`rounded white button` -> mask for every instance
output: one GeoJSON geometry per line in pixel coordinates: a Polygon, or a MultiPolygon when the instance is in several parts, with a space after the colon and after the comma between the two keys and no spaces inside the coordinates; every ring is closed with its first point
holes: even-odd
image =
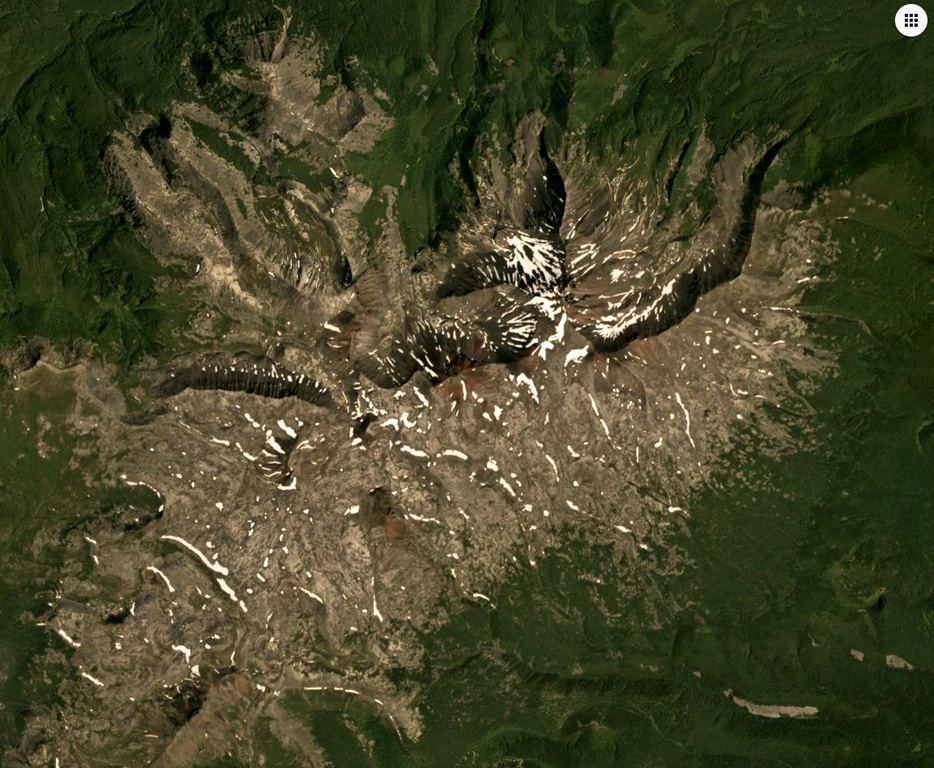
{"type": "Polygon", "coordinates": [[[916,4],[905,4],[897,12],[895,18],[895,24],[899,32],[906,37],[915,37],[921,34],[925,29],[927,25],[927,15],[924,9],[916,4]]]}

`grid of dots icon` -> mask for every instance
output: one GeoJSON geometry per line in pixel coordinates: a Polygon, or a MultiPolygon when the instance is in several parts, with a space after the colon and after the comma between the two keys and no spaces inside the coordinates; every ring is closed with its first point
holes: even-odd
{"type": "Polygon", "coordinates": [[[905,27],[910,28],[915,28],[919,27],[919,13],[904,13],[904,23],[905,27]]]}

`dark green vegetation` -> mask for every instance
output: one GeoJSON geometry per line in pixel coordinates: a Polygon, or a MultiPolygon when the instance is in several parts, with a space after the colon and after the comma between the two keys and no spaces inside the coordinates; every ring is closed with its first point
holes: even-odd
{"type": "Polygon", "coordinates": [[[17,743],[25,714],[54,703],[60,675],[68,674],[65,658],[69,646],[36,625],[52,601],[58,580],[67,574],[86,573],[92,566],[82,524],[92,518],[115,520],[118,511],[131,505],[138,510],[154,513],[160,502],[149,488],[117,486],[98,481],[88,486],[86,477],[99,478],[94,441],[75,437],[65,421],[74,406],[74,396],[66,387],[71,375],[45,369],[29,391],[5,392],[0,401],[0,541],[4,542],[0,559],[0,742],[4,747],[17,743]],[[51,654],[41,666],[37,661],[47,648],[51,654]]]}
{"type": "MultiPolygon", "coordinates": [[[[929,765],[934,763],[934,580],[934,262],[931,255],[934,116],[926,70],[934,54],[934,33],[903,40],[890,21],[895,6],[868,3],[638,2],[382,1],[293,5],[293,32],[314,33],[325,43],[326,71],[348,85],[384,89],[395,124],[371,153],[350,163],[374,188],[401,185],[395,211],[408,249],[438,242],[471,198],[470,162],[490,135],[504,135],[533,108],[546,112],[551,145],[572,134],[597,157],[614,157],[639,143],[655,158],[658,177],[703,125],[719,152],[746,134],[764,140],[791,133],[766,186],[783,179],[798,185],[806,201],[822,187],[846,187],[890,205],[884,215],[853,217],[842,207],[830,225],[843,250],[827,281],[806,296],[819,338],[840,353],[840,374],[806,397],[817,411],[821,447],[775,461],[758,458],[756,433],[743,435],[744,481],[726,476],[692,500],[692,538],[683,543],[696,566],[668,588],[695,607],[657,628],[609,587],[580,581],[579,572],[613,571],[582,544],[516,577],[493,611],[465,608],[434,644],[424,702],[425,738],[401,745],[390,723],[358,701],[309,695],[286,700],[337,765],[585,765],[666,766],[929,765]],[[815,705],[825,717],[804,721],[755,717],[723,695],[727,688],[753,703],[815,705]],[[890,652],[909,660],[915,671],[890,669],[883,660],[890,652]]],[[[224,89],[223,31],[230,19],[253,18],[260,27],[277,28],[281,16],[270,6],[253,2],[51,1],[8,4],[0,33],[0,343],[41,335],[64,347],[89,338],[105,356],[129,368],[140,355],[161,354],[182,344],[186,311],[196,299],[141,247],[100,172],[100,155],[110,133],[141,109],[157,116],[175,98],[197,99],[235,116],[242,131],[250,131],[263,104],[224,89]]],[[[25,710],[54,700],[55,680],[40,680],[34,660],[51,642],[20,615],[42,609],[42,595],[70,556],[68,525],[109,505],[111,491],[86,489],[63,433],[51,463],[38,457],[35,436],[40,411],[52,421],[65,404],[18,399],[0,412],[0,744],[14,743],[25,710]],[[44,526],[56,529],[45,548],[32,543],[44,526]]],[[[261,727],[255,741],[288,766],[286,749],[261,727]]],[[[376,228],[386,204],[376,195],[360,216],[376,228]]],[[[309,171],[284,157],[274,172],[306,180],[309,171]]],[[[669,184],[677,206],[680,179],[669,184]]]]}

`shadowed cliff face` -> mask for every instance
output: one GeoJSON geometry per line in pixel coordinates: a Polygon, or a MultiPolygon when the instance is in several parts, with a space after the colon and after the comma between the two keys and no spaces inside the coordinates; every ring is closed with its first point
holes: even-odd
{"type": "MultiPolygon", "coordinates": [[[[487,162],[486,173],[477,172],[479,208],[469,212],[456,237],[452,255],[440,261],[434,276],[437,305],[405,310],[399,327],[353,361],[360,372],[378,386],[399,386],[419,369],[438,382],[463,359],[475,364],[515,361],[539,349],[538,331],[551,335],[564,316],[600,353],[614,352],[637,340],[658,336],[689,316],[701,296],[740,275],[752,242],[763,178],[777,155],[781,140],[764,150],[754,150],[750,140],[727,152],[713,168],[711,177],[719,202],[697,230],[685,235],[685,216],[669,216],[666,199],[630,168],[593,177],[585,163],[566,158],[569,183],[545,147],[543,118],[532,114],[520,124],[512,149],[513,167],[503,169],[495,160],[487,162]],[[463,319],[444,314],[459,309],[463,319]],[[495,294],[497,303],[490,306],[489,294],[495,294]]],[[[365,287],[357,294],[369,308],[388,301],[385,290],[368,297],[365,287]]],[[[370,309],[369,322],[383,323],[386,313],[370,309]]],[[[663,196],[670,196],[670,179],[663,196]]]]}
{"type": "Polygon", "coordinates": [[[639,204],[640,180],[624,174],[573,183],[568,194],[560,172],[546,150],[541,119],[528,118],[516,139],[526,148],[516,153],[517,164],[511,175],[513,186],[507,199],[502,195],[486,200],[477,220],[460,236],[464,254],[448,266],[439,283],[439,296],[465,295],[488,287],[511,285],[529,296],[528,304],[553,317],[562,308],[572,323],[601,352],[618,351],[634,340],[660,335],[691,313],[699,297],[740,274],[751,244],[764,176],[775,159],[782,141],[754,154],[750,141],[726,154],[713,171],[718,193],[718,205],[702,228],[688,236],[676,236],[681,222],[662,219],[662,210],[639,204]]]}
{"type": "Polygon", "coordinates": [[[206,390],[240,391],[268,398],[278,399],[294,397],[313,404],[326,404],[329,399],[326,388],[306,374],[291,371],[268,358],[242,353],[238,355],[212,355],[187,363],[177,360],[170,374],[152,392],[159,397],[169,397],[177,394],[188,388],[206,390]]]}

